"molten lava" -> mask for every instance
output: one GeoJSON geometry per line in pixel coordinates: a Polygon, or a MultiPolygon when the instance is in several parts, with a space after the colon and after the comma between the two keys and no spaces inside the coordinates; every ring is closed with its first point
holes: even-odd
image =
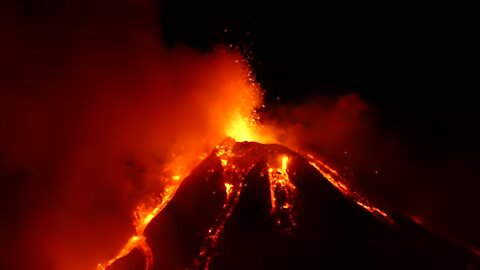
{"type": "Polygon", "coordinates": [[[352,191],[344,184],[345,180],[340,176],[336,170],[327,165],[323,162],[316,158],[311,154],[306,154],[310,164],[316,169],[334,186],[346,196],[351,198],[360,206],[374,215],[390,223],[394,223],[394,222],[385,211],[371,205],[371,203],[356,192],[352,191]]]}
{"type": "Polygon", "coordinates": [[[153,263],[153,256],[151,250],[146,241],[144,234],[145,229],[154,217],[158,215],[171,199],[173,196],[178,185],[167,186],[164,191],[161,197],[162,198],[153,208],[149,208],[144,205],[146,204],[139,205],[134,213],[135,220],[134,224],[136,232],[136,234],[132,236],[116,256],[104,263],[102,263],[97,266],[97,270],[103,270],[105,269],[119,259],[129,254],[133,249],[138,248],[144,253],[146,260],[147,270],[153,263]]]}
{"type": "Polygon", "coordinates": [[[295,197],[295,187],[290,180],[288,172],[287,173],[289,157],[285,155],[286,156],[279,156],[280,166],[275,167],[269,164],[268,167],[268,176],[270,183],[270,196],[272,212],[277,215],[277,220],[276,218],[277,225],[287,229],[288,230],[295,226],[293,208],[295,197]],[[289,217],[287,218],[288,224],[282,224],[283,220],[279,217],[284,216],[289,217]]]}

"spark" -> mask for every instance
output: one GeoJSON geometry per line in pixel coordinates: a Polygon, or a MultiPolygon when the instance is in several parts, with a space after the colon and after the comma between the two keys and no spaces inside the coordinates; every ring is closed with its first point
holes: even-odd
{"type": "Polygon", "coordinates": [[[227,197],[228,197],[230,196],[232,191],[233,185],[228,183],[225,183],[226,193],[227,197]]]}

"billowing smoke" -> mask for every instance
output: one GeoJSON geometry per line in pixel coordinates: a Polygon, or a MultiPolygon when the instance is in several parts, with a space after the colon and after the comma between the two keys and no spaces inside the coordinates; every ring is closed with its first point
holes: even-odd
{"type": "Polygon", "coordinates": [[[316,149],[322,152],[327,152],[331,155],[339,152],[343,153],[357,144],[353,139],[357,138],[359,141],[368,131],[368,107],[357,95],[349,95],[336,99],[328,98],[319,96],[308,99],[309,101],[296,106],[279,106],[275,109],[272,117],[274,124],[276,130],[282,130],[279,139],[285,143],[301,149],[316,149]]]}
{"type": "MultiPolygon", "coordinates": [[[[156,190],[161,183],[161,176],[167,162],[175,161],[186,166],[197,161],[200,154],[210,151],[214,145],[223,139],[226,122],[234,115],[246,113],[258,104],[259,94],[248,81],[248,71],[239,54],[219,48],[210,53],[202,53],[186,48],[166,49],[160,42],[158,28],[154,19],[154,10],[149,3],[122,1],[19,1],[12,5],[4,4],[1,29],[5,35],[0,48],[1,68],[0,91],[0,175],[2,186],[2,212],[1,237],[2,269],[93,269],[97,263],[111,257],[132,233],[132,210],[137,203],[156,190]]],[[[185,173],[177,165],[171,173],[185,173]]]]}

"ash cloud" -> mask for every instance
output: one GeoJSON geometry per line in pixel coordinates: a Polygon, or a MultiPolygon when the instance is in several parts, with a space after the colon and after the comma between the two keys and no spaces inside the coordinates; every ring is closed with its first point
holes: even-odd
{"type": "Polygon", "coordinates": [[[173,154],[192,162],[204,151],[208,151],[223,138],[224,125],[237,108],[254,106],[259,95],[252,85],[247,84],[247,67],[242,64],[240,55],[220,48],[210,53],[200,53],[188,48],[166,49],[160,41],[152,5],[149,1],[19,1],[14,3],[3,3],[1,29],[5,36],[0,49],[1,66],[0,83],[0,176],[2,185],[1,264],[1,269],[93,269],[98,262],[111,257],[132,233],[131,223],[134,206],[147,194],[155,190],[159,185],[158,173],[173,154]]]}

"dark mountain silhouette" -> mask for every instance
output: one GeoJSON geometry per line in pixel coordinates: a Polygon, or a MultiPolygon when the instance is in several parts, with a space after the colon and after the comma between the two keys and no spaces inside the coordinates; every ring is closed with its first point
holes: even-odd
{"type": "MultiPolygon", "coordinates": [[[[419,225],[402,216],[389,213],[389,221],[379,218],[360,206],[356,201],[334,186],[302,156],[282,146],[246,142],[236,143],[227,141],[225,149],[217,149],[198,166],[190,174],[182,183],[173,198],[165,208],[147,227],[145,234],[154,255],[153,269],[195,269],[200,268],[225,269],[344,269],[354,267],[358,269],[478,269],[478,259],[468,251],[434,235],[419,225]],[[289,157],[288,172],[291,182],[295,187],[295,198],[283,209],[272,209],[270,184],[268,169],[281,155],[289,157]],[[226,181],[235,186],[229,196],[226,191],[226,181]],[[226,154],[228,160],[223,162],[226,154]],[[285,213],[285,209],[292,212],[285,213]]],[[[145,269],[143,254],[138,250],[134,250],[127,256],[114,263],[109,269],[145,269]]],[[[278,192],[277,205],[289,199],[278,192]]]]}

